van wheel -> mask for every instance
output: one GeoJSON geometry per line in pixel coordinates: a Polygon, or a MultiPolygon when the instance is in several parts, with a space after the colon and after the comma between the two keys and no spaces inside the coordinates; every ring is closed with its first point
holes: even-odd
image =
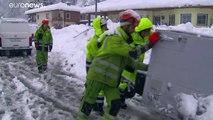
{"type": "Polygon", "coordinates": [[[31,50],[27,50],[26,52],[28,53],[26,54],[30,56],[31,54],[31,50]]]}
{"type": "Polygon", "coordinates": [[[6,56],[11,56],[11,54],[10,50],[6,50],[5,53],[6,56]]]}

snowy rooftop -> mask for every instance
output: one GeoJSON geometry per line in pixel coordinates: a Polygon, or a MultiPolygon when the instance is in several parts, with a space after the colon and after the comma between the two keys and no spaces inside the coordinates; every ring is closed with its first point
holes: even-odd
{"type": "MultiPolygon", "coordinates": [[[[128,9],[142,9],[159,8],[163,8],[170,7],[168,8],[175,7],[182,7],[199,6],[213,6],[213,4],[212,0],[161,0],[159,3],[159,0],[106,0],[106,1],[99,3],[98,4],[98,11],[116,11],[128,9]]],[[[81,12],[81,13],[85,13],[94,12],[95,10],[95,6],[93,5],[91,6],[85,7],[81,12]]]]}
{"type": "Polygon", "coordinates": [[[77,6],[69,5],[68,5],[64,3],[60,3],[62,2],[55,4],[46,6],[39,8],[34,9],[26,11],[25,10],[25,14],[29,14],[41,12],[47,11],[58,10],[72,11],[76,11],[80,12],[82,8],[77,6]]]}

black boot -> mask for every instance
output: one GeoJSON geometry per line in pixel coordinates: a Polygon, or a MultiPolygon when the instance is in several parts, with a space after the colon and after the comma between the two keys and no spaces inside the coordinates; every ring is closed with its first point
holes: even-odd
{"type": "Polygon", "coordinates": [[[135,85],[135,92],[142,96],[143,94],[144,89],[145,85],[146,75],[143,73],[139,71],[137,71],[135,85]]]}
{"type": "Polygon", "coordinates": [[[93,110],[99,114],[99,115],[103,116],[104,112],[103,108],[103,104],[97,103],[95,103],[93,107],[93,110]]]}
{"type": "Polygon", "coordinates": [[[127,105],[125,102],[125,91],[121,91],[120,89],[120,93],[121,103],[121,107],[120,105],[121,109],[127,109],[128,106],[127,105]]]}
{"type": "Polygon", "coordinates": [[[104,96],[98,96],[96,102],[93,107],[93,110],[96,111],[99,115],[103,116],[104,112],[103,108],[104,104],[104,96]]]}
{"type": "Polygon", "coordinates": [[[43,71],[46,72],[47,70],[47,64],[43,64],[43,71]]]}

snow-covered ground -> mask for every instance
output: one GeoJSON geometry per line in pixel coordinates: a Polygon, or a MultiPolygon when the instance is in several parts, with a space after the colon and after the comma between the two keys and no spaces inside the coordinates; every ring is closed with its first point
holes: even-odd
{"type": "MultiPolygon", "coordinates": [[[[85,48],[88,41],[94,34],[94,30],[84,25],[72,25],[59,30],[51,29],[53,35],[54,41],[53,51],[49,55],[48,72],[43,75],[38,75],[35,59],[35,52],[34,48],[32,56],[26,57],[21,57],[21,56],[9,58],[5,57],[0,57],[0,119],[3,120],[76,120],[78,109],[84,86],[86,73],[85,70],[85,48]]],[[[193,118],[195,120],[213,120],[213,96],[203,97],[196,97],[192,95],[188,95],[183,93],[177,95],[179,101],[178,104],[180,113],[189,118],[193,118]]],[[[127,99],[128,109],[119,111],[118,120],[172,120],[170,118],[151,110],[143,105],[141,96],[136,95],[133,99],[127,99]]],[[[158,28],[169,29],[176,29],[202,33],[212,35],[213,33],[213,27],[209,28],[195,28],[189,23],[177,26],[158,26],[158,28]]],[[[94,113],[92,113],[90,118],[98,120],[102,118],[94,113]]],[[[147,64],[149,60],[149,54],[146,54],[146,60],[147,64]]]]}

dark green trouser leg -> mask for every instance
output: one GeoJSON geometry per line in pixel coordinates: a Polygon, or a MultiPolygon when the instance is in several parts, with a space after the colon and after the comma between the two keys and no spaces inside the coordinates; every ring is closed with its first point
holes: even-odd
{"type": "Polygon", "coordinates": [[[116,117],[116,116],[118,113],[120,109],[121,104],[120,95],[119,88],[114,88],[107,85],[105,85],[103,90],[106,97],[107,107],[106,112],[104,112],[104,120],[110,120],[115,117],[116,117]]]}
{"type": "Polygon", "coordinates": [[[144,73],[138,72],[137,72],[135,84],[135,92],[139,94],[140,95],[144,94],[143,93],[144,88],[145,84],[146,76],[144,73]]]}
{"type": "Polygon", "coordinates": [[[40,50],[36,50],[36,62],[38,66],[38,70],[40,74],[41,73],[45,70],[46,70],[47,66],[48,56],[48,52],[40,50]]]}
{"type": "Polygon", "coordinates": [[[91,112],[92,108],[96,101],[96,99],[98,95],[98,94],[101,90],[102,84],[93,80],[87,80],[85,86],[85,88],[83,98],[81,101],[80,106],[80,111],[78,115],[78,120],[85,120],[89,119],[89,116],[91,112]]]}
{"type": "Polygon", "coordinates": [[[41,64],[37,64],[38,68],[38,72],[40,73],[43,73],[43,65],[41,64]]]}
{"type": "Polygon", "coordinates": [[[127,104],[125,102],[125,91],[124,90],[120,90],[120,94],[121,106],[119,106],[123,109],[126,109],[127,108],[127,104]]]}

